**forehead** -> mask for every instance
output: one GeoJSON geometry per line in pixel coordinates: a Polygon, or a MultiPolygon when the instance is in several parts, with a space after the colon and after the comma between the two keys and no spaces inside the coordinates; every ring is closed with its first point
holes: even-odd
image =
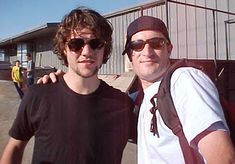
{"type": "Polygon", "coordinates": [[[142,30],[144,31],[140,31],[133,35],[131,39],[131,40],[135,40],[142,39],[142,40],[149,39],[155,37],[160,37],[165,38],[165,37],[162,33],[158,31],[148,30],[142,30]]]}
{"type": "Polygon", "coordinates": [[[94,38],[95,36],[94,32],[87,28],[82,28],[84,29],[77,29],[71,32],[71,38],[94,38]]]}

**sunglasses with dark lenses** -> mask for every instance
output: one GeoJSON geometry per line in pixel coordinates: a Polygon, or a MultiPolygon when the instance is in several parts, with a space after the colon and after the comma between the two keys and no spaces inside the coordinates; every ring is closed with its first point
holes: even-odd
{"type": "Polygon", "coordinates": [[[86,45],[84,44],[88,44],[93,50],[100,49],[104,46],[106,42],[103,40],[97,38],[93,39],[87,40],[80,38],[74,38],[76,39],[72,39],[68,42],[68,46],[70,50],[70,51],[74,51],[74,52],[79,51],[86,45]]]}
{"type": "Polygon", "coordinates": [[[144,41],[145,40],[138,40],[130,42],[129,47],[130,49],[138,52],[143,50],[146,44],[149,44],[150,47],[157,50],[161,49],[164,45],[169,43],[165,38],[155,37],[154,38],[148,39],[144,41]]]}

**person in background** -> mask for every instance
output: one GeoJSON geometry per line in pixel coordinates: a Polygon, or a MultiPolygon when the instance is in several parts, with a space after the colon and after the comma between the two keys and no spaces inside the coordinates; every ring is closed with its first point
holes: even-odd
{"type": "MultiPolygon", "coordinates": [[[[123,54],[127,54],[133,66],[133,70],[137,75],[140,81],[142,87],[141,89],[143,94],[138,117],[138,135],[137,139],[138,147],[138,164],[144,164],[169,163],[180,164],[185,162],[179,142],[178,138],[164,123],[158,110],[152,111],[153,104],[157,104],[157,98],[153,98],[158,92],[159,86],[163,76],[171,65],[170,61],[170,57],[173,47],[166,27],[163,21],[157,18],[149,16],[141,16],[135,20],[128,26],[125,47],[123,54]]],[[[195,163],[217,163],[230,164],[235,163],[235,152],[229,135],[229,131],[226,123],[216,87],[206,74],[199,70],[191,67],[183,67],[176,70],[172,75],[170,85],[171,95],[178,115],[182,124],[184,133],[190,146],[197,157],[195,163]]]]}
{"type": "Polygon", "coordinates": [[[29,53],[26,54],[27,60],[27,68],[26,73],[27,81],[27,85],[28,87],[34,84],[34,74],[35,64],[33,60],[32,59],[32,55],[29,53]]]}
{"type": "Polygon", "coordinates": [[[11,76],[16,89],[21,99],[23,98],[24,94],[24,92],[22,90],[23,76],[22,67],[20,67],[20,61],[18,60],[15,61],[15,66],[12,67],[11,76]]]}
{"type": "Polygon", "coordinates": [[[97,73],[101,66],[109,59],[112,48],[112,28],[109,22],[105,18],[95,11],[84,7],[78,7],[65,16],[60,24],[54,40],[54,51],[68,68],[68,70],[63,76],[59,76],[57,83],[53,83],[46,85],[34,85],[30,87],[20,105],[17,116],[9,132],[10,139],[3,153],[0,163],[5,164],[16,164],[21,163],[24,149],[31,137],[35,136],[34,151],[32,161],[33,164],[45,163],[62,164],[121,164],[122,155],[129,136],[130,119],[132,111],[133,104],[130,98],[124,93],[110,86],[106,83],[98,78],[97,73]]]}

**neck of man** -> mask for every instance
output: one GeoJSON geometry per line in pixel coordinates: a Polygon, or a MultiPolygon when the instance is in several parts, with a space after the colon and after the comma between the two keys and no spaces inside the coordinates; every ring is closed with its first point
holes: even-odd
{"type": "Polygon", "coordinates": [[[96,74],[90,77],[85,78],[77,75],[73,75],[73,74],[67,72],[63,77],[68,87],[75,92],[79,94],[81,94],[85,95],[93,93],[95,91],[96,91],[100,84],[100,80],[96,74]]]}
{"type": "Polygon", "coordinates": [[[162,78],[160,76],[159,78],[152,80],[150,80],[140,79],[141,83],[143,89],[146,89],[147,88],[157,81],[158,81],[162,78]]]}

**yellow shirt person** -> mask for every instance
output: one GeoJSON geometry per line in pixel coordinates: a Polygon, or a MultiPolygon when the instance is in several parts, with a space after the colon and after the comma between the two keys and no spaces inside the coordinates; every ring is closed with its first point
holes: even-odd
{"type": "Polygon", "coordinates": [[[23,82],[23,78],[22,78],[21,74],[20,70],[21,72],[19,65],[19,61],[16,61],[16,65],[14,66],[13,66],[11,75],[13,82],[15,82],[19,84],[23,82]]]}
{"type": "Polygon", "coordinates": [[[21,98],[22,98],[24,94],[22,90],[21,91],[23,79],[20,66],[19,65],[20,63],[18,59],[16,62],[15,60],[15,66],[13,66],[11,73],[11,75],[13,82],[20,97],[21,98]]]}

